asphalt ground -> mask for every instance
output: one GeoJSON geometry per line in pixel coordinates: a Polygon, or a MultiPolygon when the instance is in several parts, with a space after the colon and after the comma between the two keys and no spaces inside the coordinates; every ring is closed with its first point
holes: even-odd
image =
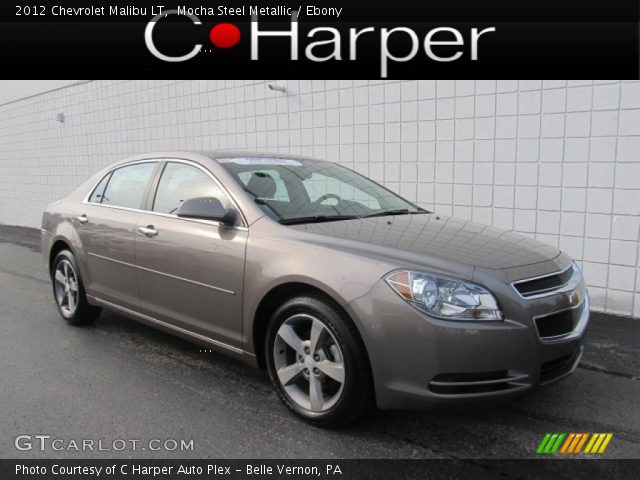
{"type": "Polygon", "coordinates": [[[546,432],[612,432],[614,436],[602,458],[640,458],[640,320],[594,314],[587,334],[584,358],[575,373],[565,380],[537,390],[520,399],[504,404],[459,409],[416,412],[376,412],[356,425],[336,431],[312,427],[290,415],[274,394],[265,373],[216,353],[201,353],[198,346],[105,311],[92,327],[69,327],[56,312],[48,278],[39,250],[39,231],[0,225],[0,458],[443,458],[447,459],[534,458],[537,445],[546,432]],[[109,448],[113,439],[139,439],[138,449],[82,451],[67,448],[70,439],[103,439],[109,448]],[[40,434],[63,439],[63,450],[16,450],[15,437],[40,434]],[[150,439],[193,439],[193,450],[154,451],[144,447],[150,439]]]}

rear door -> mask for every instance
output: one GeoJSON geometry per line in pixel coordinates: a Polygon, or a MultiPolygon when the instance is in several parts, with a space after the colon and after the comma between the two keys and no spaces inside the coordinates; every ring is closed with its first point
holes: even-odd
{"type": "Polygon", "coordinates": [[[141,209],[146,200],[146,195],[158,163],[150,161],[123,166],[110,172],[98,183],[83,206],[82,215],[76,218],[77,230],[86,254],[87,274],[86,282],[88,294],[129,309],[137,310],[139,306],[138,280],[135,266],[134,251],[134,232],[141,209]]]}
{"type": "Polygon", "coordinates": [[[147,206],[152,211],[141,214],[138,220],[135,236],[135,251],[140,288],[141,312],[161,321],[208,337],[234,347],[241,348],[242,320],[242,299],[245,253],[248,232],[245,227],[226,228],[217,222],[178,218],[176,212],[181,202],[189,198],[202,197],[217,197],[226,208],[233,204],[209,172],[199,165],[177,161],[167,161],[147,206]]]}

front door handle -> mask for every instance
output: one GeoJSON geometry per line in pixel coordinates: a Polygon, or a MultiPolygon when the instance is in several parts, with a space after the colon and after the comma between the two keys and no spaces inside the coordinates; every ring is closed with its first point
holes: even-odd
{"type": "Polygon", "coordinates": [[[76,221],[81,224],[86,224],[88,221],[87,215],[83,214],[82,215],[75,217],[76,221]]]}
{"type": "Polygon", "coordinates": [[[149,225],[145,227],[141,226],[137,228],[138,232],[148,237],[152,237],[156,236],[159,232],[152,226],[154,225],[149,225]]]}

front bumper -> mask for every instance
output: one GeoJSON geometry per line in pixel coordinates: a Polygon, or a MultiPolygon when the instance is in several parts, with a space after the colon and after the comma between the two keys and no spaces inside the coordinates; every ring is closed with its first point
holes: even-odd
{"type": "Polygon", "coordinates": [[[579,305],[570,305],[572,299],[564,293],[520,303],[518,308],[509,307],[505,321],[496,322],[467,322],[443,320],[431,317],[416,310],[405,302],[381,280],[367,295],[348,304],[366,345],[373,373],[377,404],[380,409],[397,409],[422,408],[441,403],[452,403],[510,396],[562,378],[573,372],[579,363],[582,353],[581,341],[589,319],[589,300],[581,280],[576,287],[581,299],[579,305]],[[569,333],[552,339],[541,339],[536,325],[536,318],[546,316],[548,312],[570,311],[576,315],[575,324],[569,333]]]}

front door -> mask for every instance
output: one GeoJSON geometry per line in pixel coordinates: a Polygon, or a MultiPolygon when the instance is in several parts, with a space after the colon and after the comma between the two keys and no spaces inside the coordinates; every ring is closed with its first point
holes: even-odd
{"type": "Polygon", "coordinates": [[[211,338],[237,348],[241,348],[242,322],[242,305],[245,253],[247,238],[247,229],[243,227],[227,228],[215,222],[178,218],[175,214],[181,202],[189,198],[202,197],[217,197],[225,207],[230,206],[230,201],[209,174],[199,167],[182,162],[168,162],[164,168],[151,206],[152,212],[140,214],[135,234],[135,252],[139,283],[142,313],[164,322],[211,338]]]}

